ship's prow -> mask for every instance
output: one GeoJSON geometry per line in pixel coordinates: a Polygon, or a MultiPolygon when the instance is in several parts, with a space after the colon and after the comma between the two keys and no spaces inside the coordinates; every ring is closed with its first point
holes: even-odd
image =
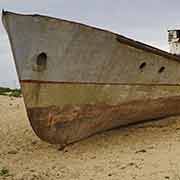
{"type": "Polygon", "coordinates": [[[57,143],[64,145],[74,142],[100,132],[120,126],[147,120],[160,118],[168,116],[180,114],[180,60],[179,56],[174,55],[114,33],[78,23],[50,17],[38,15],[21,15],[5,11],[2,11],[2,17],[3,23],[8,33],[20,82],[28,116],[32,126],[37,135],[42,139],[51,143],[57,143]]]}

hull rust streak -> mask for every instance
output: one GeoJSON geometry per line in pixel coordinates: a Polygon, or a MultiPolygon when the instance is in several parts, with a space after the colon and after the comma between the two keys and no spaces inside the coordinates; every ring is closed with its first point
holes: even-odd
{"type": "Polygon", "coordinates": [[[28,114],[33,128],[37,135],[43,139],[49,142],[54,143],[58,143],[64,145],[74,142],[100,132],[124,125],[157,118],[161,118],[180,114],[180,96],[172,97],[152,99],[133,101],[126,103],[114,105],[102,104],[96,104],[94,105],[86,104],[79,106],[68,105],[63,107],[52,106],[48,107],[38,108],[28,108],[28,114]]]}

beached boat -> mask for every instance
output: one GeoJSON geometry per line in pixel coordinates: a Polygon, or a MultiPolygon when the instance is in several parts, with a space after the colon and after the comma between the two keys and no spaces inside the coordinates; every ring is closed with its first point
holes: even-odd
{"type": "Polygon", "coordinates": [[[147,120],[161,118],[180,114],[180,57],[111,32],[81,24],[60,19],[38,15],[23,15],[2,11],[2,17],[3,23],[8,34],[14,58],[28,116],[35,133],[42,139],[51,143],[56,143],[64,145],[74,142],[100,132],[120,126],[147,120]]]}

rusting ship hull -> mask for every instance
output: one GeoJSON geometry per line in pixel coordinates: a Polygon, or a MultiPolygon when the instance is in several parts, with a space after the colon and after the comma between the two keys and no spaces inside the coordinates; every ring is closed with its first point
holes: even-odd
{"type": "Polygon", "coordinates": [[[36,15],[23,15],[7,12],[3,12],[2,19],[8,34],[10,41],[20,83],[29,119],[36,134],[42,139],[51,143],[57,143],[62,145],[66,145],[97,133],[120,126],[142,121],[180,114],[180,59],[179,57],[111,32],[87,26],[82,24],[44,16],[36,15]]]}

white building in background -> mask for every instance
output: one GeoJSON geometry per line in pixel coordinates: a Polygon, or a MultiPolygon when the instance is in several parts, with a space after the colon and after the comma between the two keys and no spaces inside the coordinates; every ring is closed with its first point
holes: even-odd
{"type": "Polygon", "coordinates": [[[170,53],[178,55],[180,55],[180,29],[177,29],[173,30],[168,30],[168,41],[169,45],[170,53]]]}

